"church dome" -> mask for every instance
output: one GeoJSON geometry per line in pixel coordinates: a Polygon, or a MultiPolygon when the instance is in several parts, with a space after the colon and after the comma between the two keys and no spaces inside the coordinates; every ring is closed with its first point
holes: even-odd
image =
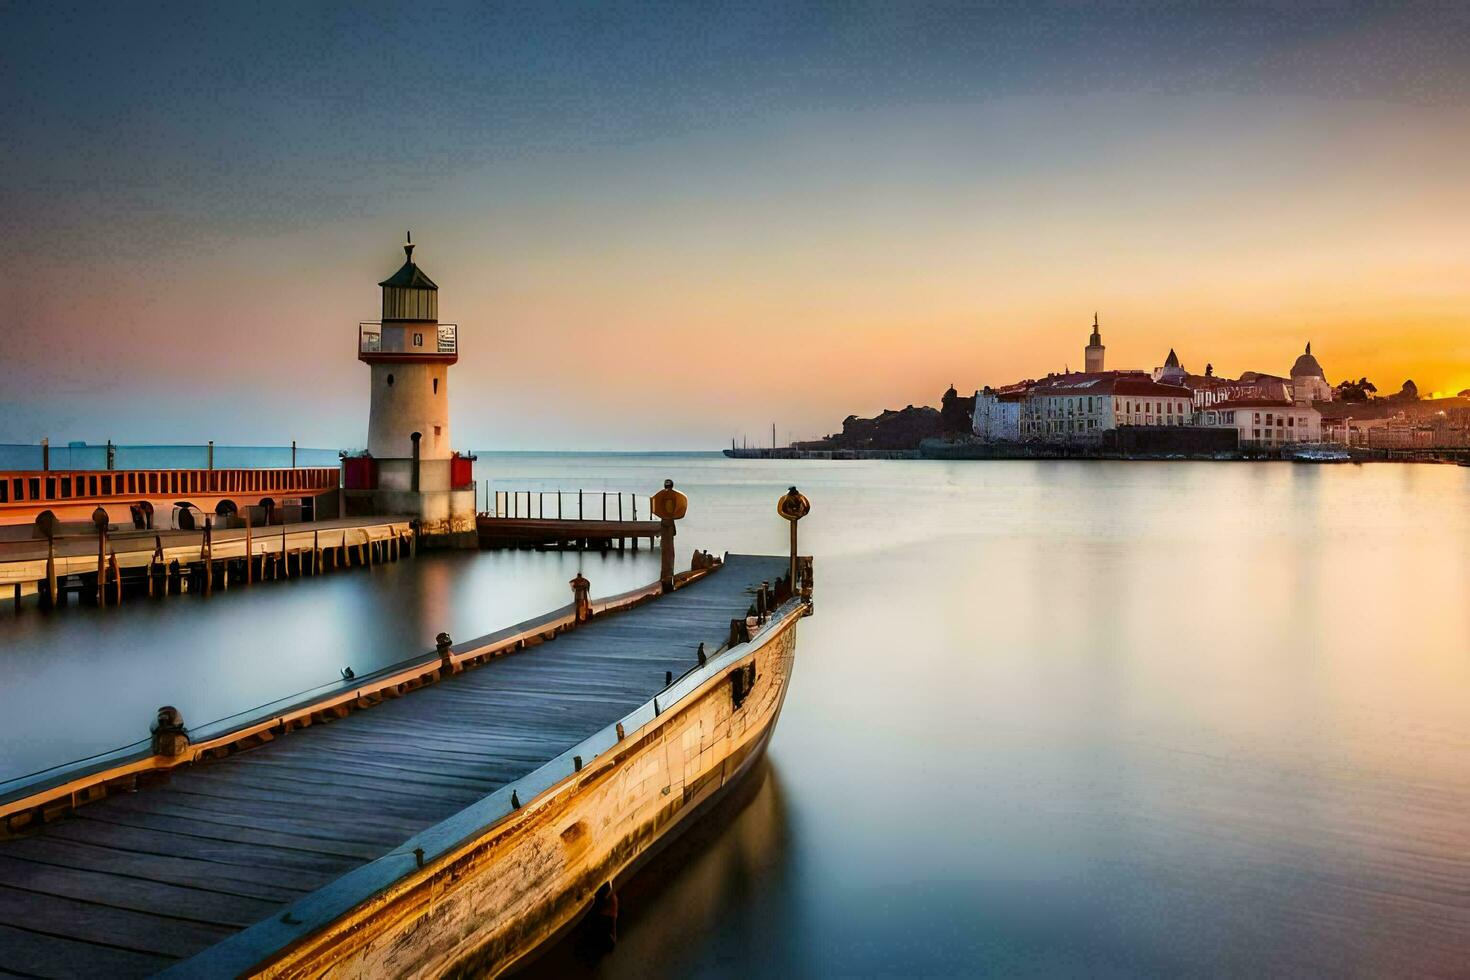
{"type": "Polygon", "coordinates": [[[1297,358],[1290,372],[1291,378],[1308,377],[1326,378],[1319,363],[1311,352],[1311,346],[1308,342],[1304,353],[1297,358]]]}

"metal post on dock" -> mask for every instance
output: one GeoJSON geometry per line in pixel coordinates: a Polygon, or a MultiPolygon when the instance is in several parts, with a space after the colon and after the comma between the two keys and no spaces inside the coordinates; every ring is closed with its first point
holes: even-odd
{"type": "Polygon", "coordinates": [[[798,542],[797,523],[810,512],[810,502],[793,486],[779,499],[777,507],[778,514],[790,523],[790,551],[789,578],[790,586],[794,594],[799,591],[797,582],[798,542]]]}
{"type": "Polygon", "coordinates": [[[294,469],[297,467],[297,442],[293,438],[291,445],[291,468],[294,469]]]}
{"type": "Polygon", "coordinates": [[[245,509],[245,542],[246,586],[253,584],[253,550],[252,527],[252,507],[247,505],[245,509]]]}
{"type": "Polygon", "coordinates": [[[675,521],[684,517],[687,512],[687,497],[675,489],[672,479],[665,479],[663,488],[651,498],[650,504],[653,512],[661,520],[661,538],[662,546],[660,579],[663,593],[671,593],[674,589],[674,551],[675,521]]]}
{"type": "Polygon", "coordinates": [[[42,471],[49,471],[49,437],[44,437],[41,439],[42,467],[42,471]]]}
{"type": "Polygon", "coordinates": [[[209,440],[207,444],[207,468],[212,471],[214,468],[214,440],[209,440]]]}

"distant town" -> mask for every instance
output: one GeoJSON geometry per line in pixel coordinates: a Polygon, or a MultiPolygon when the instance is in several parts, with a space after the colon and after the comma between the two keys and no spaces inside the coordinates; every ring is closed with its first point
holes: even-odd
{"type": "Polygon", "coordinates": [[[1085,368],[980,389],[965,397],[953,386],[942,396],[940,408],[909,406],[870,418],[847,417],[840,433],[783,448],[730,447],[727,456],[846,456],[977,458],[1024,456],[1097,456],[1150,458],[1293,459],[1328,462],[1355,459],[1467,460],[1470,456],[1470,389],[1448,398],[1422,398],[1412,379],[1387,394],[1365,377],[1332,383],[1308,341],[1285,375],[1251,370],[1235,378],[1219,376],[1208,362],[1201,374],[1190,371],[1172,348],[1159,367],[1108,370],[1100,323],[1095,313],[1083,354],[1085,368]]]}

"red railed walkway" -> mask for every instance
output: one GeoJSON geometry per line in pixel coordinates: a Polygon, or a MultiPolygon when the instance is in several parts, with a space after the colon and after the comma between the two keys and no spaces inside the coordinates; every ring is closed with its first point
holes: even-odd
{"type": "Polygon", "coordinates": [[[226,500],[236,509],[269,499],[279,504],[286,497],[312,497],[337,490],[341,473],[336,466],[262,469],[160,469],[100,471],[0,471],[0,525],[32,524],[44,511],[51,511],[61,522],[90,521],[96,508],[104,508],[111,523],[132,523],[134,506],[166,514],[175,503],[189,503],[205,511],[213,511],[226,500]]]}

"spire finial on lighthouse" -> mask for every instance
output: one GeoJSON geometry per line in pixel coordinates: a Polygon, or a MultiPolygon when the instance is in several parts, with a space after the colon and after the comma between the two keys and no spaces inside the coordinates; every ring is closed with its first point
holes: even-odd
{"type": "Polygon", "coordinates": [[[412,254],[414,247],[411,238],[411,231],[406,231],[406,240],[403,246],[408,261],[412,263],[412,254]]]}

